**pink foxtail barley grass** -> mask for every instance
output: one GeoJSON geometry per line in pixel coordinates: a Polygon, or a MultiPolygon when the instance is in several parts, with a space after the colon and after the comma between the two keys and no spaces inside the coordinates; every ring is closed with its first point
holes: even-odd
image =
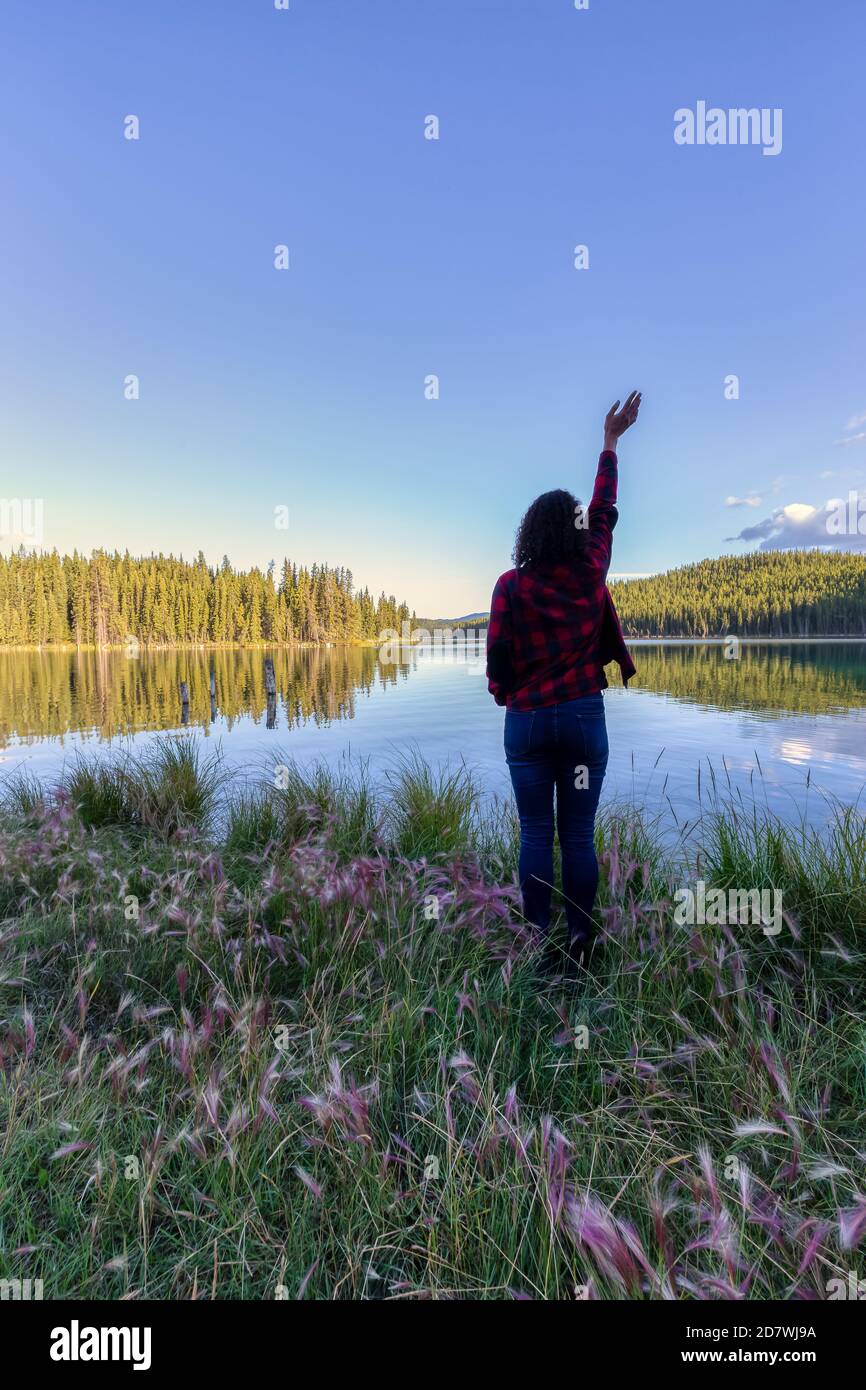
{"type": "Polygon", "coordinates": [[[866,827],[847,812],[820,842],[766,822],[707,822],[700,871],[719,886],[774,881],[785,890],[787,930],[772,940],[753,928],[674,927],[670,898],[683,873],[633,817],[609,818],[602,835],[601,943],[581,989],[540,975],[538,951],[518,912],[511,826],[481,822],[472,785],[410,765],[399,770],[393,803],[379,807],[367,788],[296,773],[283,793],[248,795],[212,825],[213,773],[199,796],[193,768],[174,759],[184,804],[175,815],[155,766],[138,786],[86,780],[19,799],[0,823],[0,1263],[4,1277],[43,1278],[47,1297],[234,1297],[381,1298],[812,1299],[862,1261],[866,1227],[862,1126],[866,1036],[862,985],[866,827]]]}

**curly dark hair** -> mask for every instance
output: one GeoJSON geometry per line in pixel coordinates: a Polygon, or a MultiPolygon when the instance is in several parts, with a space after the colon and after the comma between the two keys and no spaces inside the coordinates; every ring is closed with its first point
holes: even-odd
{"type": "Polygon", "coordinates": [[[580,503],[569,491],[558,489],[540,495],[528,508],[518,528],[513,553],[515,567],[536,566],[546,567],[566,563],[581,556],[585,545],[587,532],[579,516],[580,503]]]}

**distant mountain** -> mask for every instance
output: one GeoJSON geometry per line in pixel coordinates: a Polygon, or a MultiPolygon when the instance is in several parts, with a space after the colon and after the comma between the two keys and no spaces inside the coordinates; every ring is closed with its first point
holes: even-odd
{"type": "Polygon", "coordinates": [[[477,612],[459,617],[449,618],[415,618],[416,625],[432,629],[444,628],[448,627],[454,628],[488,622],[489,612],[477,612]]]}

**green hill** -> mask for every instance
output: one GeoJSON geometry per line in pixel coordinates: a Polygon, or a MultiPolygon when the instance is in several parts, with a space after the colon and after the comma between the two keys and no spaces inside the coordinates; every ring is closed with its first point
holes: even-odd
{"type": "Polygon", "coordinates": [[[840,635],[866,637],[866,555],[849,552],[778,551],[703,560],[649,578],[611,582],[611,590],[627,636],[709,637],[732,633],[740,636],[799,637],[840,635]]]}

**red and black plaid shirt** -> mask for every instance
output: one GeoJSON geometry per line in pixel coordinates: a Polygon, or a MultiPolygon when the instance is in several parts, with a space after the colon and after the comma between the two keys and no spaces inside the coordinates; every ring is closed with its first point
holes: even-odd
{"type": "Polygon", "coordinates": [[[520,711],[549,706],[603,690],[608,684],[603,667],[612,660],[619,663],[624,685],[635,672],[606,583],[612,548],[612,532],[617,520],[617,457],[612,451],[601,453],[589,512],[585,551],[578,560],[550,568],[530,567],[509,570],[497,580],[492,599],[487,641],[488,663],[488,688],[498,703],[520,711]]]}

